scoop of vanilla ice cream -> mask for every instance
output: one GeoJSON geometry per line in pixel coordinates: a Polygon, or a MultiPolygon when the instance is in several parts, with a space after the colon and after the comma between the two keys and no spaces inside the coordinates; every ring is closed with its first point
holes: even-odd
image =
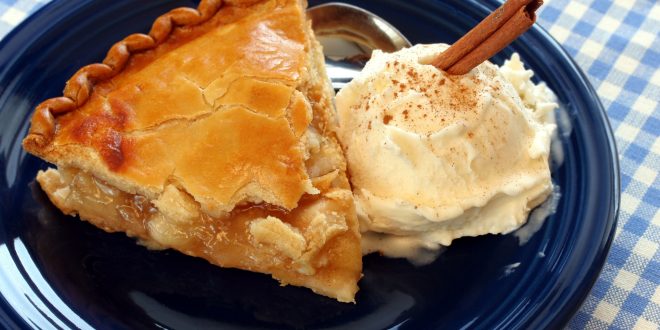
{"type": "Polygon", "coordinates": [[[339,124],[338,135],[346,155],[363,236],[363,253],[378,251],[388,256],[408,258],[417,263],[431,262],[441,246],[447,246],[458,237],[511,232],[523,224],[530,210],[544,200],[552,190],[548,159],[551,137],[554,127],[552,112],[556,106],[552,92],[544,85],[535,85],[531,80],[532,72],[525,70],[517,54],[501,68],[486,61],[464,76],[448,75],[428,63],[448,45],[419,45],[393,53],[374,52],[361,74],[336,95],[339,124]]]}

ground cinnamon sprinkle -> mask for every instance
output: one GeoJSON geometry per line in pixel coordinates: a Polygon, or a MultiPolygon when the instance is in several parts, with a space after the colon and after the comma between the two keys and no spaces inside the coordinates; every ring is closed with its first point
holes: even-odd
{"type": "Polygon", "coordinates": [[[445,89],[449,94],[449,106],[454,110],[461,111],[459,110],[468,111],[473,110],[477,103],[477,92],[475,89],[468,86],[463,82],[459,80],[453,80],[451,76],[449,78],[452,83],[448,85],[445,89]]]}
{"type": "Polygon", "coordinates": [[[409,77],[415,80],[419,78],[419,74],[412,68],[409,68],[406,73],[409,77]]]}

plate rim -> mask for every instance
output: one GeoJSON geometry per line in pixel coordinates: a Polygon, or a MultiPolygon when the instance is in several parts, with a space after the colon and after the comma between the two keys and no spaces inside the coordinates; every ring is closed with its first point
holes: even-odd
{"type": "MultiPolygon", "coordinates": [[[[585,89],[580,94],[589,96],[589,103],[596,107],[591,110],[599,119],[599,127],[602,123],[608,147],[608,164],[612,174],[610,178],[610,182],[613,189],[607,214],[606,225],[607,229],[600,241],[604,248],[599,249],[583,279],[583,283],[573,296],[567,299],[571,304],[564,304],[561,309],[554,313],[555,318],[544,323],[548,327],[565,326],[580,308],[588,296],[603,270],[612,245],[619,217],[621,198],[621,178],[620,165],[614,132],[609,118],[603,105],[588,77],[564,47],[543,27],[539,24],[535,24],[529,32],[540,34],[545,45],[554,48],[556,52],[562,56],[563,61],[585,89]]],[[[64,0],[52,0],[28,16],[19,24],[13,28],[0,41],[0,53],[4,52],[7,46],[9,45],[31,25],[45,15],[61,6],[68,7],[64,0]]],[[[30,326],[25,319],[21,318],[8,302],[4,294],[0,293],[0,325],[7,328],[26,327],[30,326]]],[[[481,3],[472,0],[465,2],[485,10],[493,10],[501,4],[496,0],[485,0],[481,3]]],[[[11,67],[13,63],[9,62],[0,67],[0,76],[5,69],[11,67]]],[[[72,1],[68,8],[74,8],[76,4],[72,1]]],[[[84,6],[88,1],[81,0],[84,6]]]]}
{"type": "MultiPolygon", "coordinates": [[[[609,151],[609,162],[612,172],[611,181],[613,190],[609,206],[607,225],[609,229],[603,237],[605,244],[604,248],[600,250],[589,268],[590,275],[584,275],[588,285],[583,285],[581,290],[574,296],[572,306],[564,306],[564,313],[557,313],[557,322],[548,322],[548,328],[565,327],[577,313],[587,299],[604,268],[613,243],[620,213],[621,193],[621,178],[620,165],[615,137],[610,120],[599,96],[588,77],[567,50],[542,26],[537,22],[530,31],[534,31],[542,35],[544,39],[548,40],[552,46],[558,50],[570,67],[577,75],[582,86],[586,87],[586,91],[591,101],[596,106],[597,114],[604,128],[609,151]]],[[[487,0],[494,10],[499,4],[494,0],[487,0]]]]}

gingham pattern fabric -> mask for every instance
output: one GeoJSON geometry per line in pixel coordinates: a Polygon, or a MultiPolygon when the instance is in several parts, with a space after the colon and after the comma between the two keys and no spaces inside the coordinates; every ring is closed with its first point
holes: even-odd
{"type": "Polygon", "coordinates": [[[660,251],[658,247],[660,240],[660,138],[660,69],[660,4],[655,0],[579,0],[547,0],[539,16],[539,23],[553,35],[575,59],[590,79],[606,109],[615,134],[620,158],[622,185],[621,210],[615,238],[610,254],[598,281],[581,309],[569,324],[570,328],[583,328],[660,329],[660,251]]]}
{"type": "MultiPolygon", "coordinates": [[[[660,4],[655,0],[546,0],[539,14],[538,22],[554,36],[577,61],[596,89],[606,109],[615,132],[621,162],[622,186],[622,203],[616,235],[610,255],[599,279],[582,307],[567,326],[572,329],[600,329],[604,328],[637,329],[660,329],[660,177],[658,173],[660,165],[660,73],[660,4]]],[[[32,12],[50,0],[0,0],[0,38],[6,34],[32,12]]]]}

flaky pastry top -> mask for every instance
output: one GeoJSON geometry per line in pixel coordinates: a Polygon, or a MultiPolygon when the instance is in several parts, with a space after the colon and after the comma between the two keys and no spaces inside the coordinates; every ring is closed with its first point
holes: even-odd
{"type": "Polygon", "coordinates": [[[103,62],[83,67],[68,80],[63,96],[46,100],[36,108],[29,133],[23,142],[26,150],[57,165],[81,168],[129,193],[139,193],[151,198],[158,196],[166,185],[173,184],[188,192],[211,214],[227,212],[240,202],[264,202],[291,210],[304,193],[316,193],[305,169],[305,132],[312,119],[311,103],[300,89],[308,79],[310,37],[305,33],[308,22],[304,18],[304,3],[297,0],[231,1],[203,0],[197,9],[179,8],[157,18],[148,34],[133,34],[112,46],[103,62]]]}

